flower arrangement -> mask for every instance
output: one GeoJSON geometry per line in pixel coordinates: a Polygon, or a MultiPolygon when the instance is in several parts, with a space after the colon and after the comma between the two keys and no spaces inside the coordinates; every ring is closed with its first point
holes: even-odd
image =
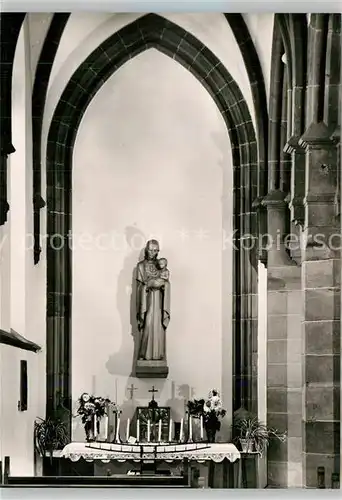
{"type": "Polygon", "coordinates": [[[94,396],[87,393],[83,393],[80,397],[78,401],[79,405],[77,411],[77,416],[81,416],[83,424],[94,419],[94,415],[99,420],[107,413],[107,409],[109,405],[115,404],[107,398],[99,397],[94,396]]]}
{"type": "Polygon", "coordinates": [[[200,418],[202,414],[203,416],[204,410],[204,406],[205,400],[203,399],[192,399],[194,400],[190,400],[187,402],[188,414],[195,418],[200,418]]]}
{"type": "Polygon", "coordinates": [[[114,406],[116,405],[113,402],[107,398],[99,397],[85,393],[83,393],[78,400],[78,407],[76,412],[76,416],[81,416],[81,420],[84,425],[87,441],[93,440],[95,434],[99,434],[100,428],[100,419],[107,414],[109,405],[114,406]],[[96,428],[94,427],[96,422],[96,428]]]}
{"type": "Polygon", "coordinates": [[[221,426],[220,419],[226,415],[226,411],[223,407],[221,398],[218,390],[212,389],[209,393],[207,399],[196,399],[188,401],[187,405],[189,416],[196,418],[202,418],[204,427],[206,430],[208,441],[213,442],[215,439],[216,432],[220,430],[221,426]]]}
{"type": "Polygon", "coordinates": [[[208,398],[205,402],[204,405],[204,416],[206,421],[209,417],[213,415],[217,417],[218,418],[223,418],[226,414],[226,410],[224,409],[223,408],[221,399],[219,393],[216,389],[214,389],[210,391],[208,398]]]}
{"type": "Polygon", "coordinates": [[[209,394],[207,399],[197,399],[189,400],[187,404],[188,409],[188,413],[195,418],[203,417],[205,421],[214,416],[218,418],[222,417],[222,418],[226,415],[226,411],[223,407],[219,392],[215,389],[212,389],[209,394]]]}

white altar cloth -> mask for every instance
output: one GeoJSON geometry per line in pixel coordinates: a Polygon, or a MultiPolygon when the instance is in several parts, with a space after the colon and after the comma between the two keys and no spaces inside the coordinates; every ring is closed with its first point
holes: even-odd
{"type": "Polygon", "coordinates": [[[185,458],[199,462],[203,461],[211,460],[217,463],[221,462],[226,459],[233,463],[240,458],[240,453],[236,447],[231,443],[195,443],[173,444],[166,443],[116,444],[95,442],[91,443],[84,443],[74,442],[65,446],[59,456],[70,459],[75,462],[82,458],[88,461],[99,460],[106,462],[111,460],[122,461],[131,460],[136,461],[156,459],[171,462],[175,460],[181,460],[185,458]]]}

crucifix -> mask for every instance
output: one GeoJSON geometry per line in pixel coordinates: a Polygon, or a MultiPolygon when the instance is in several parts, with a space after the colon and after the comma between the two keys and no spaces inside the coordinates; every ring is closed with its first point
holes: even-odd
{"type": "Polygon", "coordinates": [[[151,393],[152,393],[152,398],[148,405],[151,410],[151,422],[153,427],[152,431],[153,435],[155,434],[156,414],[156,408],[158,407],[158,403],[156,402],[154,398],[154,394],[158,392],[158,391],[153,385],[151,390],[147,391],[151,393]]]}
{"type": "MultiPolygon", "coordinates": [[[[152,398],[150,402],[149,403],[149,408],[156,409],[154,408],[158,407],[158,403],[155,401],[154,396],[155,393],[159,391],[153,387],[155,386],[152,386],[152,390],[147,391],[152,393],[152,398]]],[[[154,416],[154,412],[153,410],[153,414],[154,416]]]]}
{"type": "Polygon", "coordinates": [[[130,400],[132,400],[133,399],[134,391],[138,389],[138,388],[135,387],[133,383],[132,383],[130,387],[127,389],[130,393],[130,400]]]}
{"type": "Polygon", "coordinates": [[[154,393],[156,393],[159,391],[153,387],[155,386],[152,386],[152,389],[147,392],[151,392],[152,394],[152,401],[154,401],[154,393]]]}

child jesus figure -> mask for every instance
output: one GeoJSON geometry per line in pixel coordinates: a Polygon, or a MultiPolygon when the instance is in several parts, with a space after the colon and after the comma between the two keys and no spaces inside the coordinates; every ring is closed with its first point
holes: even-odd
{"type": "Polygon", "coordinates": [[[158,273],[157,277],[150,278],[147,283],[147,287],[150,288],[159,288],[165,286],[166,282],[168,282],[169,278],[169,270],[167,269],[167,265],[168,263],[166,258],[160,258],[157,262],[158,269],[158,273]]]}

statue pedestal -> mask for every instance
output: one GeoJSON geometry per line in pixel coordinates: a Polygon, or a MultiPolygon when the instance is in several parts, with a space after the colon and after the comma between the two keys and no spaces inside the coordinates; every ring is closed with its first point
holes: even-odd
{"type": "Polygon", "coordinates": [[[135,374],[136,378],[167,378],[169,369],[168,368],[166,360],[138,360],[136,365],[135,374]]]}

